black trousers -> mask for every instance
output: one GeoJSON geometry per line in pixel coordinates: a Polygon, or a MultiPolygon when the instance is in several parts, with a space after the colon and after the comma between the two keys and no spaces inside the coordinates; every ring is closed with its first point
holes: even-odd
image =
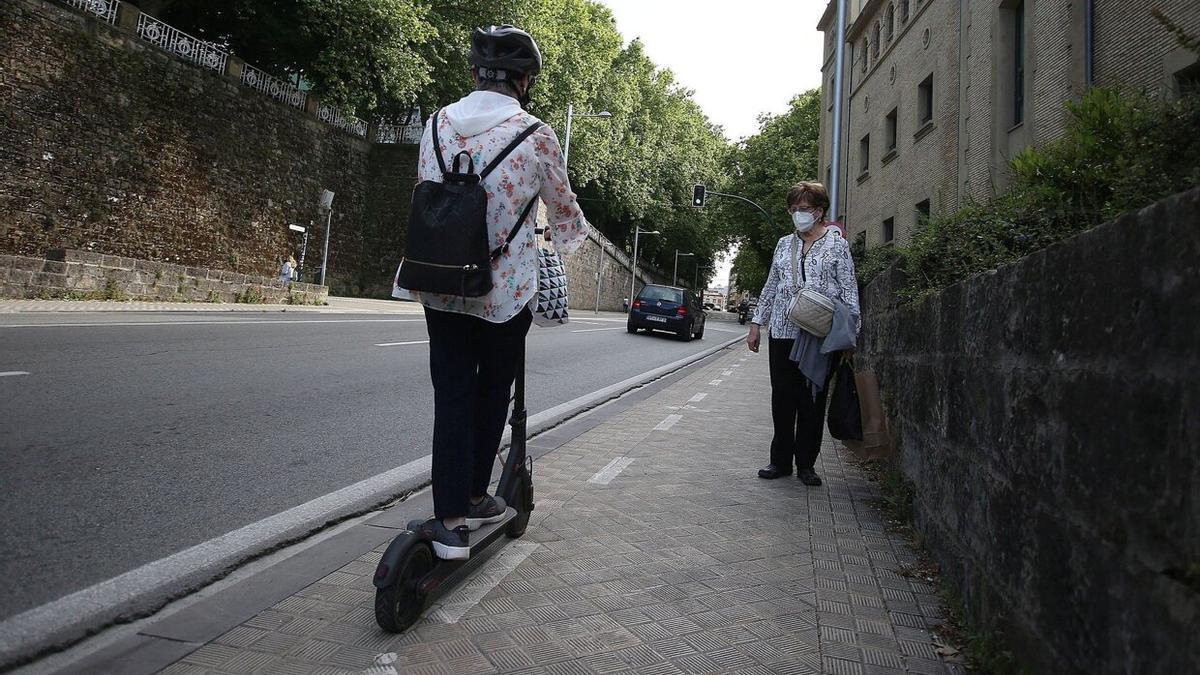
{"type": "Polygon", "coordinates": [[[506,419],[519,360],[532,319],[532,313],[527,308],[508,322],[496,324],[477,317],[425,308],[430,345],[430,372],[434,390],[434,426],[432,446],[432,484],[436,518],[455,518],[467,515],[469,499],[486,493],[506,419]]]}
{"type": "Polygon", "coordinates": [[[821,447],[824,428],[824,418],[828,380],[814,401],[810,385],[797,366],[789,357],[794,340],[769,338],[769,355],[770,377],[772,391],[771,402],[774,433],[770,451],[770,463],[782,469],[790,471],[793,465],[800,471],[813,468],[821,447]]]}

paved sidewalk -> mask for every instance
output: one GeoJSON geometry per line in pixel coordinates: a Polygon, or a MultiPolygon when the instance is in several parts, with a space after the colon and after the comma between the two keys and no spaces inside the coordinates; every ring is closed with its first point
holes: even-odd
{"type": "Polygon", "coordinates": [[[896,573],[916,557],[900,538],[887,532],[880,514],[869,504],[877,490],[828,440],[817,468],[826,485],[809,489],[794,478],[764,481],[755,472],[765,462],[770,435],[767,357],[732,348],[674,383],[539,459],[534,469],[537,506],[525,537],[508,542],[404,635],[385,634],[374,625],[372,573],[383,545],[266,610],[162,671],[174,675],[198,673],[429,673],[542,673],[568,675],[591,673],[958,673],[962,669],[939,661],[930,629],[939,622],[940,608],[933,588],[896,573]]]}

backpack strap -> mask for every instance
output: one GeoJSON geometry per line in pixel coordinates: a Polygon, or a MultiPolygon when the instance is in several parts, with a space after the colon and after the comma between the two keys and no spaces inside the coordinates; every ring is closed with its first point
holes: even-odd
{"type": "Polygon", "coordinates": [[[508,144],[483,170],[480,174],[480,181],[484,180],[500,163],[528,137],[542,126],[543,122],[539,121],[532,124],[508,144]]]}
{"type": "Polygon", "coordinates": [[[494,261],[508,249],[525,222],[538,198],[536,194],[534,197],[528,202],[515,226],[510,232],[504,244],[491,252],[490,259],[494,261]]]}
{"type": "Polygon", "coordinates": [[[437,159],[441,171],[443,175],[447,174],[447,168],[441,153],[440,140],[438,132],[438,117],[444,108],[439,108],[433,114],[431,123],[433,151],[437,159]]]}

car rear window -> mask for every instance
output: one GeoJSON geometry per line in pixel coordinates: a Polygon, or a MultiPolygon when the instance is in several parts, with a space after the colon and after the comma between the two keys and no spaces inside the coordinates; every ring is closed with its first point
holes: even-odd
{"type": "Polygon", "coordinates": [[[648,286],[643,289],[639,295],[639,299],[646,301],[664,301],[682,304],[683,300],[683,291],[681,290],[664,287],[652,286],[648,286]]]}

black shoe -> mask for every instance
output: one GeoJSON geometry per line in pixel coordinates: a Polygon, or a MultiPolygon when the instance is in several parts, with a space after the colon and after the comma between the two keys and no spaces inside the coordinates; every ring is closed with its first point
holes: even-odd
{"type": "Polygon", "coordinates": [[[790,467],[787,469],[783,469],[774,464],[769,464],[768,466],[758,471],[758,477],[766,479],[774,479],[790,475],[791,473],[790,467]]]}
{"type": "Polygon", "coordinates": [[[439,558],[447,560],[464,560],[469,559],[470,552],[469,539],[469,528],[465,525],[458,526],[451,530],[446,528],[440,519],[434,518],[422,524],[421,529],[432,538],[432,545],[435,553],[439,558]]]}
{"type": "Polygon", "coordinates": [[[806,469],[798,472],[798,477],[801,482],[808,486],[818,486],[822,485],[822,480],[815,472],[813,469],[806,469]]]}
{"type": "Polygon", "coordinates": [[[507,505],[502,497],[494,497],[486,494],[479,504],[470,504],[466,520],[466,524],[470,531],[474,531],[486,524],[498,522],[504,518],[507,505]]]}

